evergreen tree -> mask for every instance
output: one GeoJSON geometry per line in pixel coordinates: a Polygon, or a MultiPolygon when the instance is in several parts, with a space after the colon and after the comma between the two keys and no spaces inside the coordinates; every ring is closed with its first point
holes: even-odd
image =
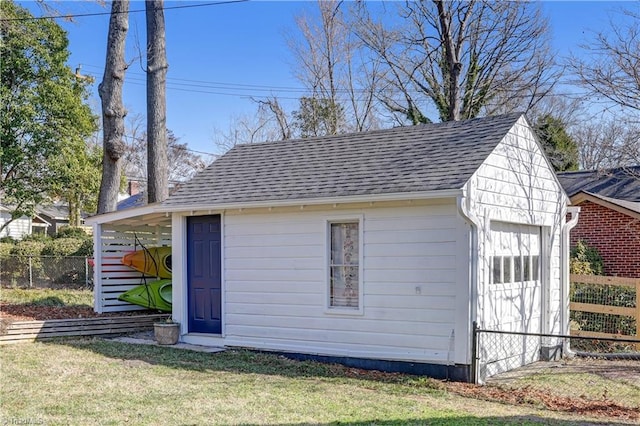
{"type": "Polygon", "coordinates": [[[536,122],[535,129],[544,149],[556,172],[577,170],[579,165],[578,158],[578,147],[576,143],[568,134],[562,121],[548,114],[540,117],[536,122]]]}

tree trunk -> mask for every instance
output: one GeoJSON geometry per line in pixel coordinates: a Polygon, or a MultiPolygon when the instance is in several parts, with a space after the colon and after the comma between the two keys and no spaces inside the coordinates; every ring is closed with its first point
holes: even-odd
{"type": "Polygon", "coordinates": [[[68,218],[70,227],[76,227],[80,226],[80,219],[79,204],[81,204],[69,199],[68,204],[68,208],[69,214],[68,218]]]}
{"type": "Polygon", "coordinates": [[[459,60],[456,54],[456,48],[452,33],[451,22],[452,19],[451,12],[446,10],[442,1],[436,1],[441,31],[442,45],[445,53],[444,58],[449,80],[446,84],[445,91],[448,95],[448,112],[447,121],[460,121],[460,113],[459,82],[462,65],[459,60]]]}
{"type": "Polygon", "coordinates": [[[147,145],[148,203],[164,201],[168,196],[167,132],[166,127],[166,77],[168,66],[166,58],[165,28],[163,8],[163,0],[146,0],[147,51],[147,145]]]}
{"type": "Polygon", "coordinates": [[[103,163],[102,178],[98,202],[97,213],[106,213],[116,210],[121,177],[121,159],[125,151],[125,144],[123,139],[125,110],[122,99],[122,91],[127,65],[125,61],[125,44],[128,27],[129,0],[113,0],[109,28],[105,69],[103,80],[100,84],[98,90],[101,99],[103,120],[103,163]]]}

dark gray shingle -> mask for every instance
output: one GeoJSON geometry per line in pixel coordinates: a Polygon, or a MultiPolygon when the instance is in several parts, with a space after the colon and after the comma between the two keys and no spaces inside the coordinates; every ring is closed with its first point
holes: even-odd
{"type": "Polygon", "coordinates": [[[565,190],[570,197],[582,191],[591,193],[606,197],[630,201],[640,201],[640,165],[634,166],[597,170],[588,170],[573,172],[566,172],[558,173],[558,179],[565,190]]]}
{"type": "Polygon", "coordinates": [[[395,128],[384,130],[324,137],[242,145],[236,146],[185,185],[162,204],[168,206],[199,206],[262,201],[291,200],[376,194],[406,193],[461,188],[513,126],[521,114],[499,116],[462,121],[395,128]]]}

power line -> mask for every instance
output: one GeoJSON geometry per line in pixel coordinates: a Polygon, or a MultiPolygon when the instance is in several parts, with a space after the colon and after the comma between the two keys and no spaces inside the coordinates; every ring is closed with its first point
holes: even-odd
{"type": "MultiPolygon", "coordinates": [[[[189,85],[205,85],[202,87],[219,86],[224,86],[215,88],[226,89],[228,85],[230,89],[246,90],[251,89],[269,91],[274,90],[292,92],[308,92],[308,90],[301,86],[276,86],[240,83],[233,83],[214,81],[198,80],[174,77],[168,77],[167,80],[172,81],[190,83],[189,85]]],[[[87,72],[99,77],[99,72],[104,72],[104,67],[90,64],[81,64],[84,66],[96,69],[100,71],[89,71],[87,72]]],[[[146,73],[126,70],[127,80],[129,80],[129,75],[138,76],[145,76],[145,82],[146,80],[146,73]]],[[[182,83],[174,83],[177,84],[184,84],[182,83]]]]}
{"type": "MultiPolygon", "coordinates": [[[[303,87],[283,86],[274,86],[234,83],[230,83],[179,78],[167,78],[167,89],[170,90],[194,93],[198,93],[245,98],[265,98],[269,95],[259,94],[261,92],[267,92],[288,93],[294,95],[298,94],[298,97],[286,96],[288,97],[279,96],[279,99],[290,100],[299,100],[300,96],[310,95],[311,91],[303,87]],[[227,90],[227,92],[213,91],[204,89],[227,90]],[[238,93],[250,91],[252,93],[238,93]]],[[[145,84],[146,80],[135,75],[146,75],[143,73],[127,72],[127,75],[133,75],[133,77],[127,77],[125,82],[135,85],[141,85],[145,84]]],[[[583,91],[577,92],[557,92],[548,94],[547,96],[554,97],[562,96],[567,97],[585,95],[589,93],[583,91]]],[[[355,89],[351,90],[345,89],[339,90],[338,93],[348,93],[369,94],[372,89],[355,89]]],[[[100,76],[98,72],[88,71],[86,72],[96,77],[100,76]]],[[[95,65],[85,65],[92,68],[101,69],[103,68],[95,65]]],[[[570,80],[563,84],[571,84],[570,80]]],[[[398,88],[395,92],[402,93],[398,88]]],[[[413,92],[418,93],[415,89],[413,92]]]]}
{"type": "MultiPolygon", "coordinates": [[[[31,21],[30,20],[56,19],[60,18],[65,19],[84,17],[111,15],[111,11],[107,12],[101,12],[77,14],[60,15],[56,16],[52,15],[48,16],[33,17],[13,18],[0,19],[0,22],[31,21]]],[[[209,3],[183,5],[175,6],[163,7],[162,10],[180,9],[202,7],[215,6],[227,4],[246,2],[250,0],[226,0],[228,1],[211,2],[209,3]]],[[[146,12],[145,8],[127,11],[115,12],[119,14],[146,12]]]]}

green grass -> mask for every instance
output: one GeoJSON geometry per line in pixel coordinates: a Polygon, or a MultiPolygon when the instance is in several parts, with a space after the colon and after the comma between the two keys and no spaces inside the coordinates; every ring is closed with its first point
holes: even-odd
{"type": "Polygon", "coordinates": [[[89,290],[61,289],[26,289],[0,288],[0,302],[11,304],[42,306],[85,306],[93,307],[93,292],[89,290]]]}
{"type": "Polygon", "coordinates": [[[30,421],[40,424],[170,425],[241,424],[286,424],[413,425],[432,424],[437,425],[570,424],[562,414],[542,412],[530,407],[516,407],[464,398],[448,393],[441,382],[416,376],[367,373],[335,365],[293,361],[275,355],[241,351],[231,351],[209,354],[170,348],[128,344],[97,339],[82,339],[0,346],[0,424],[30,421]]]}

